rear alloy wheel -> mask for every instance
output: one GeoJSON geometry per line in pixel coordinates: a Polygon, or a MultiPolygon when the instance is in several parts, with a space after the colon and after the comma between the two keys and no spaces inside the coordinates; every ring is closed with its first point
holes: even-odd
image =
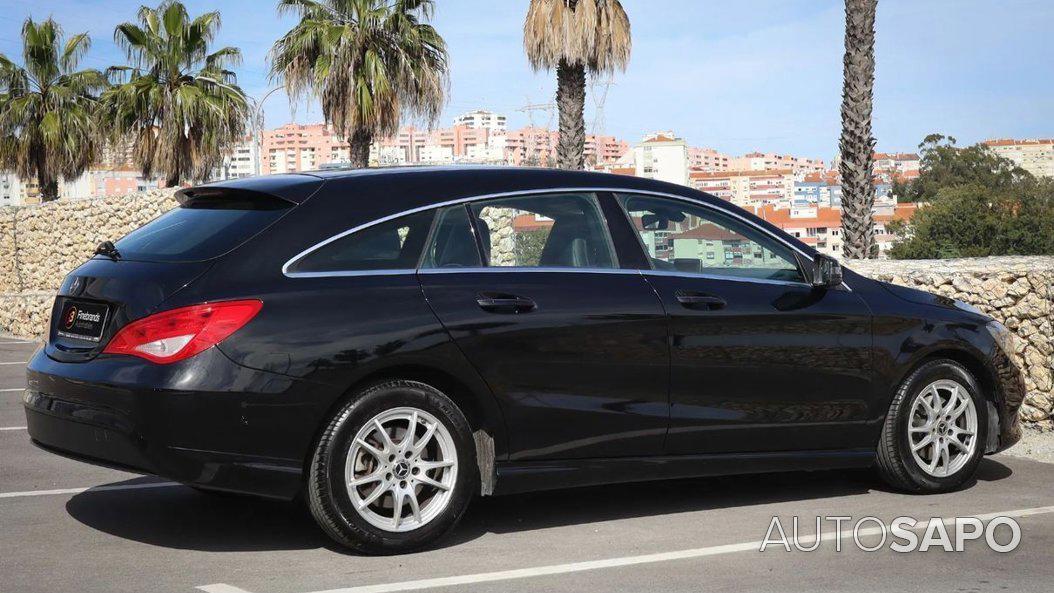
{"type": "Polygon", "coordinates": [[[437,419],[426,411],[404,406],[383,412],[366,423],[356,435],[346,462],[345,478],[351,500],[357,512],[369,523],[383,530],[394,532],[412,531],[426,524],[444,511],[449,503],[458,472],[456,448],[448,429],[437,419]]]}
{"type": "Polygon", "coordinates": [[[959,363],[949,360],[936,360],[927,363],[915,370],[901,385],[888,412],[878,450],[878,468],[883,478],[896,488],[921,493],[944,492],[956,489],[972,476],[983,455],[987,434],[987,407],[975,378],[959,363]]]}
{"type": "Polygon", "coordinates": [[[321,527],[340,544],[365,553],[380,554],[407,552],[430,544],[447,532],[457,523],[478,488],[478,473],[471,430],[463,414],[449,398],[429,385],[412,381],[393,381],[372,386],[354,395],[334,417],[321,436],[312,460],[307,490],[309,507],[321,527]]]}

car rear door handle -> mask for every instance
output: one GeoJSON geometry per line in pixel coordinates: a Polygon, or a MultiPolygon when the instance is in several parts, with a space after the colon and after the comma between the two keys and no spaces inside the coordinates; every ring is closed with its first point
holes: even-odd
{"type": "Polygon", "coordinates": [[[716,310],[723,309],[727,304],[725,300],[716,296],[698,292],[688,291],[677,291],[676,296],[677,300],[683,307],[696,310],[716,310]]]}
{"type": "Polygon", "coordinates": [[[486,311],[498,313],[526,313],[534,310],[538,307],[535,302],[529,298],[500,293],[484,292],[477,295],[477,302],[480,308],[486,311]]]}

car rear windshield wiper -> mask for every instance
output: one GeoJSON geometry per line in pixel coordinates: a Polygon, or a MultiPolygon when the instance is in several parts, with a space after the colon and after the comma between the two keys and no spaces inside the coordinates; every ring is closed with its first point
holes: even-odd
{"type": "Polygon", "coordinates": [[[120,253],[112,241],[107,240],[98,245],[95,251],[95,255],[103,255],[108,257],[115,261],[117,261],[122,258],[120,253]]]}

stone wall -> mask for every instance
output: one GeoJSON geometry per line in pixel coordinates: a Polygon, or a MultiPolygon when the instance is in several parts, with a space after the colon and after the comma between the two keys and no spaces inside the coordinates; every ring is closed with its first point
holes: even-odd
{"type": "MultiPolygon", "coordinates": [[[[0,333],[41,340],[45,334],[54,293],[66,274],[91,256],[100,241],[115,240],[176,205],[171,191],[157,190],[124,197],[70,202],[60,201],[40,206],[0,209],[0,333]]],[[[933,261],[883,261],[851,262],[848,267],[868,276],[953,297],[972,304],[1004,323],[1017,337],[1017,360],[1024,372],[1029,393],[1022,411],[1026,420],[1054,425],[1054,388],[1051,375],[1054,362],[1054,257],[1006,257],[933,261]]],[[[499,233],[493,244],[497,261],[512,257],[512,244],[499,231],[508,226],[511,212],[493,212],[490,229],[499,233]]]]}
{"type": "Polygon", "coordinates": [[[1022,411],[1024,420],[1054,426],[1054,386],[1051,381],[1054,363],[1054,257],[992,257],[951,260],[877,260],[848,262],[847,266],[857,272],[870,277],[954,298],[971,304],[1000,321],[1015,335],[1016,362],[1023,371],[1028,392],[1022,411]]]}
{"type": "Polygon", "coordinates": [[[49,317],[53,295],[64,277],[73,269],[91,257],[98,244],[105,240],[115,240],[177,205],[171,190],[154,190],[122,197],[89,200],[52,202],[44,205],[0,208],[0,333],[30,338],[43,338],[49,317]]]}

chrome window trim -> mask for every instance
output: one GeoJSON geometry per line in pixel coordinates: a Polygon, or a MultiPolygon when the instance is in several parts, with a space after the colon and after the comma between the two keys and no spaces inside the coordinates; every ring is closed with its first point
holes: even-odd
{"type": "Polygon", "coordinates": [[[494,266],[492,267],[484,267],[434,268],[424,268],[416,271],[420,274],[444,274],[467,273],[503,273],[508,272],[531,273],[576,273],[599,274],[640,274],[641,270],[625,268],[591,268],[585,267],[581,268],[567,267],[528,267],[494,266]]]}
{"type": "MultiPolygon", "coordinates": [[[[736,213],[716,205],[682,195],[642,189],[595,186],[591,187],[570,187],[529,189],[463,197],[406,210],[365,223],[337,234],[311,246],[290,258],[282,267],[282,274],[290,278],[345,277],[376,275],[391,275],[399,273],[414,273],[425,270],[408,269],[402,270],[373,270],[310,272],[291,272],[290,268],[299,260],[316,250],[355,232],[401,217],[432,209],[438,209],[453,205],[485,200],[526,195],[538,195],[562,193],[594,193],[603,192],[615,194],[626,193],[664,197],[696,204],[735,218],[768,236],[803,256],[810,262],[815,261],[808,253],[754,222],[736,213]]],[[[570,271],[581,270],[585,268],[554,268],[548,271],[570,271]]],[[[508,270],[524,271],[528,268],[504,268],[508,270]]],[[[466,271],[470,268],[458,268],[451,270],[466,271]]],[[[642,270],[647,272],[656,270],[642,270]]]]}
{"type": "Polygon", "coordinates": [[[779,280],[762,278],[756,278],[741,276],[687,272],[668,270],[658,270],[650,269],[641,271],[644,276],[653,275],[705,279],[724,281],[730,281],[751,283],[803,287],[812,288],[811,284],[807,282],[779,280]]]}
{"type": "Polygon", "coordinates": [[[294,278],[314,278],[337,277],[379,276],[412,275],[417,273],[417,269],[383,269],[373,270],[339,271],[305,272],[286,272],[284,267],[283,272],[287,277],[294,278]]]}

